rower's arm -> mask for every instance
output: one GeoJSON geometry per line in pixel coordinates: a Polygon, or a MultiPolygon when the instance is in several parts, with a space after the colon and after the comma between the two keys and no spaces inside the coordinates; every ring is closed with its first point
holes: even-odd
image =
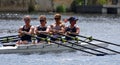
{"type": "Polygon", "coordinates": [[[39,33],[37,29],[37,27],[35,27],[34,33],[37,35],[39,33]]]}
{"type": "Polygon", "coordinates": [[[19,35],[20,36],[24,35],[22,30],[23,26],[21,26],[18,31],[19,35]]]}
{"type": "Polygon", "coordinates": [[[21,26],[18,31],[19,35],[21,36],[25,34],[34,34],[34,26],[31,27],[29,31],[30,32],[22,31],[23,26],[21,26]]]}
{"type": "Polygon", "coordinates": [[[28,30],[30,31],[26,33],[30,34],[34,34],[34,26],[31,26],[30,30],[28,30]]]}
{"type": "Polygon", "coordinates": [[[80,32],[80,28],[78,27],[77,26],[76,34],[79,34],[80,32]]]}
{"type": "Polygon", "coordinates": [[[50,27],[47,27],[46,31],[38,31],[36,26],[35,30],[35,34],[41,34],[39,33],[44,34],[45,33],[46,34],[50,32],[50,27]]]}
{"type": "Polygon", "coordinates": [[[20,34],[24,31],[22,31],[23,26],[21,26],[18,31],[19,35],[20,34]]]}
{"type": "Polygon", "coordinates": [[[46,33],[50,33],[50,26],[48,26],[46,30],[46,33]]]}
{"type": "Polygon", "coordinates": [[[49,29],[49,33],[52,34],[54,33],[54,28],[53,30],[54,25],[52,25],[54,24],[50,25],[49,29]]]}
{"type": "Polygon", "coordinates": [[[78,27],[76,27],[76,32],[65,31],[66,34],[73,34],[78,35],[80,32],[80,28],[78,27]]]}
{"type": "Polygon", "coordinates": [[[65,33],[65,25],[62,25],[61,28],[57,33],[65,33]]]}
{"type": "Polygon", "coordinates": [[[49,32],[53,33],[51,34],[56,33],[64,33],[65,31],[65,25],[63,24],[61,24],[61,26],[60,30],[57,30],[53,28],[54,26],[55,25],[51,25],[50,28],[49,32]]]}
{"type": "Polygon", "coordinates": [[[58,33],[64,33],[65,32],[65,28],[63,27],[62,26],[61,30],[58,31],[58,33]]]}

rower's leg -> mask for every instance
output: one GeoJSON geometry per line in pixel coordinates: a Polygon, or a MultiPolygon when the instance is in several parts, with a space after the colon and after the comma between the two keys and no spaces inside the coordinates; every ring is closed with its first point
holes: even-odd
{"type": "Polygon", "coordinates": [[[29,42],[25,40],[26,41],[22,41],[22,44],[29,44],[29,42]]]}

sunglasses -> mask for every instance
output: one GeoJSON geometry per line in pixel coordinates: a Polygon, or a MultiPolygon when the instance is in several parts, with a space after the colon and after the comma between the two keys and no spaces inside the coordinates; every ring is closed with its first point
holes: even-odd
{"type": "Polygon", "coordinates": [[[76,24],[76,21],[69,21],[70,23],[75,22],[76,24]]]}
{"type": "Polygon", "coordinates": [[[40,22],[46,21],[44,20],[40,20],[40,22]]]}

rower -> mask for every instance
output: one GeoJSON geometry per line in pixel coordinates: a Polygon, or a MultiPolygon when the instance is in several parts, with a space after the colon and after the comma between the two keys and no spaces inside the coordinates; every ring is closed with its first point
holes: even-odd
{"type": "MultiPolygon", "coordinates": [[[[57,33],[59,33],[63,34],[65,30],[65,26],[61,20],[61,15],[59,14],[55,14],[54,17],[55,21],[56,22],[51,25],[50,26],[51,30],[50,28],[50,31],[54,38],[57,38],[62,37],[57,33]]],[[[56,40],[52,38],[51,38],[51,40],[56,40]]]]}
{"type": "Polygon", "coordinates": [[[17,44],[27,44],[32,41],[31,38],[32,37],[26,34],[30,34],[30,35],[34,34],[34,26],[30,25],[31,19],[32,18],[28,15],[23,18],[24,20],[25,25],[21,26],[18,31],[20,38],[20,39],[18,42],[17,40],[17,44]]]}
{"type": "MultiPolygon", "coordinates": [[[[47,37],[48,36],[43,34],[48,34],[49,32],[49,28],[51,27],[47,26],[46,25],[47,21],[46,20],[46,16],[45,15],[41,15],[39,18],[40,23],[41,24],[36,27],[35,28],[35,33],[38,37],[47,38],[47,37]]],[[[37,39],[37,43],[41,43],[39,42],[43,40],[37,39]]]]}
{"type": "MultiPolygon", "coordinates": [[[[77,37],[73,34],[77,34],[78,35],[80,31],[79,27],[75,25],[77,24],[75,23],[79,20],[78,19],[74,17],[71,17],[66,20],[69,21],[70,25],[65,28],[65,31],[67,35],[75,37],[77,37]]],[[[71,40],[71,38],[66,37],[67,40],[71,40]]]]}

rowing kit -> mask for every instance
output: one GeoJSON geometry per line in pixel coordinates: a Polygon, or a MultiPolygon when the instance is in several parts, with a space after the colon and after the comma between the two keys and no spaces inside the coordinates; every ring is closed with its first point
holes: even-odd
{"type": "MultiPolygon", "coordinates": [[[[84,52],[89,54],[98,56],[111,55],[111,53],[106,52],[99,50],[101,48],[112,52],[112,54],[120,54],[120,52],[115,50],[113,50],[109,48],[108,49],[108,45],[112,45],[120,47],[118,46],[120,45],[113,43],[104,41],[96,39],[92,39],[92,41],[87,41],[79,39],[75,40],[77,39],[72,40],[68,40],[62,41],[64,40],[59,40],[55,41],[49,40],[49,42],[45,39],[43,40],[43,38],[39,37],[34,37],[37,38],[41,39],[44,41],[39,42],[41,43],[36,43],[30,42],[27,44],[16,45],[15,43],[16,39],[19,36],[17,35],[12,35],[14,36],[10,36],[0,37],[0,54],[9,54],[13,53],[11,54],[16,53],[34,53],[49,52],[56,52],[68,50],[68,51],[70,50],[74,50],[75,52],[75,50],[84,52]],[[91,50],[92,51],[89,51],[87,50],[91,50]],[[95,52],[90,52],[93,51],[95,52]]],[[[88,37],[83,36],[79,35],[77,36],[80,37],[87,39],[88,37]]],[[[47,35],[49,37],[53,37],[48,35],[47,35]]],[[[62,36],[67,36],[65,35],[64,35],[62,36]]],[[[70,36],[69,36],[67,37],[72,37],[70,36]]]]}

